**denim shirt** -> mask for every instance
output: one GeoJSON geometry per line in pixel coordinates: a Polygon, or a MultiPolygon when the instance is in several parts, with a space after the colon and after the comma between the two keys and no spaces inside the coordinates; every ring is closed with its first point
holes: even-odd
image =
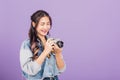
{"type": "MultiPolygon", "coordinates": [[[[20,63],[22,71],[23,76],[28,80],[41,80],[45,77],[50,77],[58,75],[64,71],[66,66],[64,66],[64,68],[60,70],[58,68],[56,63],[55,54],[53,53],[49,54],[52,56],[50,58],[46,57],[44,61],[41,65],[37,63],[38,62],[32,60],[33,54],[30,48],[30,40],[28,39],[24,41],[23,42],[21,46],[20,53],[20,63]]],[[[43,45],[42,47],[41,42],[39,45],[40,49],[38,53],[39,56],[41,54],[43,50],[43,45]]]]}

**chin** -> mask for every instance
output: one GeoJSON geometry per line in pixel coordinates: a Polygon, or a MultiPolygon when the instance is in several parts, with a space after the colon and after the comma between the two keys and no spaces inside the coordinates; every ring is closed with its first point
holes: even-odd
{"type": "Polygon", "coordinates": [[[41,35],[46,36],[48,34],[43,33],[45,34],[41,34],[41,35]]]}
{"type": "Polygon", "coordinates": [[[46,33],[41,32],[42,33],[38,33],[40,34],[38,35],[45,36],[48,34],[46,33]]]}

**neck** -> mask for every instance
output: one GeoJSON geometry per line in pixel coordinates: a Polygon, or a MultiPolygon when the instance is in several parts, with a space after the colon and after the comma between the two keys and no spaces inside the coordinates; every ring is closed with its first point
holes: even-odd
{"type": "Polygon", "coordinates": [[[45,36],[38,35],[38,36],[43,44],[46,42],[45,36]]]}

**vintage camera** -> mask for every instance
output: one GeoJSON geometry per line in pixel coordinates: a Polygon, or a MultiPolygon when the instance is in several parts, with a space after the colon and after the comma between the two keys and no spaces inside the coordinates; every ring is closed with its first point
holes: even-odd
{"type": "Polygon", "coordinates": [[[48,38],[52,40],[53,40],[55,44],[57,44],[58,47],[61,48],[63,47],[64,43],[62,40],[53,38],[48,38]]]}

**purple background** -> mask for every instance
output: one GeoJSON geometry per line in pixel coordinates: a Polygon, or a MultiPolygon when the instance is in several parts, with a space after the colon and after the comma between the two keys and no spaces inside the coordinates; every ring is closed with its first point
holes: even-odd
{"type": "Polygon", "coordinates": [[[60,80],[120,80],[120,0],[1,0],[0,3],[0,80],[23,80],[23,78],[21,74],[21,70],[19,60],[19,52],[22,41],[26,39],[28,36],[28,32],[30,25],[30,17],[32,13],[39,9],[43,9],[47,11],[51,16],[53,20],[53,26],[51,32],[51,34],[53,37],[62,39],[65,43],[64,49],[63,52],[64,58],[67,65],[67,68],[65,72],[61,75],[60,76],[60,80]]]}

